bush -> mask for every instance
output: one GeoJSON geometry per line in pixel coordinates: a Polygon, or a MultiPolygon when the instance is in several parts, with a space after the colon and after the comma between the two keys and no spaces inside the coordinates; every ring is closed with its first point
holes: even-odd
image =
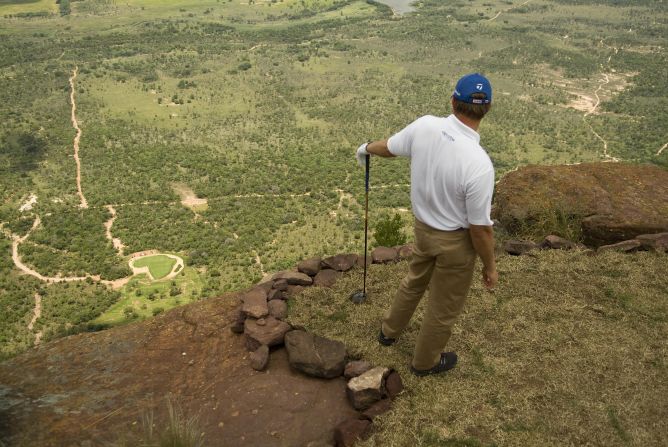
{"type": "Polygon", "coordinates": [[[404,244],[406,243],[407,238],[402,229],[403,223],[400,214],[396,214],[391,218],[388,216],[383,216],[379,221],[374,232],[375,244],[377,246],[382,246],[391,247],[404,244]]]}

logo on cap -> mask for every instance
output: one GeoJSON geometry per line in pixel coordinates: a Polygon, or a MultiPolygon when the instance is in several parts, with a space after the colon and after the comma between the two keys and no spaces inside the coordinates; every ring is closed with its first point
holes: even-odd
{"type": "Polygon", "coordinates": [[[476,83],[476,88],[479,92],[480,91],[483,89],[483,85],[482,83],[478,83],[477,85],[476,83]]]}

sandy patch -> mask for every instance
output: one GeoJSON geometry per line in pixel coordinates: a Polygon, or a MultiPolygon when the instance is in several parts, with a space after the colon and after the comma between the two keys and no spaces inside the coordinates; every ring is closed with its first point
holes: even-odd
{"type": "Polygon", "coordinates": [[[206,198],[199,198],[189,186],[185,184],[181,183],[172,183],[171,186],[174,191],[179,195],[181,200],[181,204],[195,212],[205,211],[208,207],[208,202],[206,198]]]}
{"type": "Polygon", "coordinates": [[[33,206],[37,203],[37,197],[35,194],[31,194],[25,203],[20,206],[19,211],[21,212],[28,211],[32,210],[33,206]]]}

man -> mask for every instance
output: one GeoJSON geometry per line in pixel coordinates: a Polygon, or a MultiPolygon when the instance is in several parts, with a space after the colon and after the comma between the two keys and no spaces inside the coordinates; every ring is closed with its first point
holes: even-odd
{"type": "Polygon", "coordinates": [[[408,274],[401,283],[393,303],[383,318],[378,342],[387,346],[392,345],[407,325],[426,289],[430,285],[429,297],[410,370],[418,376],[445,372],[455,366],[457,359],[455,352],[441,352],[450,338],[452,327],[463,308],[472,279],[476,255],[480,256],[483,264],[482,279],[485,286],[492,290],[498,281],[494,255],[494,238],[490,216],[494,179],[494,170],[490,159],[480,145],[477,130],[482,119],[491,108],[492,90],[489,81],[479,73],[463,76],[458,82],[451,99],[453,114],[447,117],[423,116],[387,140],[370,142],[359,147],[356,156],[361,165],[365,166],[367,153],[383,157],[405,156],[411,158],[411,199],[415,222],[415,239],[413,255],[408,274]]]}

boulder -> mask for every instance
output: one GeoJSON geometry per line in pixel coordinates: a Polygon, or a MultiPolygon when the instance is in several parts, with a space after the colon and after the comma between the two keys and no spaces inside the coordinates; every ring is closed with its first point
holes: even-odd
{"type": "Polygon", "coordinates": [[[283,344],[285,335],[291,328],[289,324],[270,316],[265,319],[261,320],[246,319],[244,332],[246,336],[246,346],[250,351],[254,351],[262,345],[273,346],[277,346],[283,344]]]}
{"type": "Polygon", "coordinates": [[[362,413],[365,418],[372,420],[376,417],[385,413],[389,411],[392,407],[392,402],[388,397],[377,402],[372,405],[362,413]]]}
{"type": "Polygon", "coordinates": [[[407,245],[406,245],[395,247],[397,250],[399,259],[407,259],[412,257],[413,251],[413,246],[409,244],[407,245]]]}
{"type": "MultiPolygon", "coordinates": [[[[269,293],[267,298],[270,303],[273,300],[283,300],[287,299],[287,296],[285,291],[277,289],[272,289],[269,293]]],[[[286,291],[288,286],[286,284],[286,291]]]]}
{"type": "Polygon", "coordinates": [[[278,280],[285,279],[288,285],[294,285],[307,286],[313,284],[313,279],[309,276],[303,273],[294,271],[283,271],[285,272],[280,272],[274,275],[274,279],[278,280]]]}
{"type": "Polygon", "coordinates": [[[337,425],[334,431],[335,447],[352,447],[356,441],[368,438],[371,433],[372,421],[365,419],[347,419],[337,425]]]}
{"type": "Polygon", "coordinates": [[[288,283],[286,279],[279,279],[275,281],[274,282],[272,288],[276,290],[283,291],[287,290],[288,286],[288,283]]]}
{"type": "Polygon", "coordinates": [[[346,357],[346,348],[343,343],[314,335],[301,330],[295,330],[287,333],[285,337],[285,343],[288,354],[288,359],[291,367],[308,375],[323,378],[333,378],[342,375],[344,369],[346,357]]]}
{"type": "Polygon", "coordinates": [[[276,299],[268,302],[268,306],[269,310],[269,314],[275,318],[280,320],[284,320],[288,314],[288,307],[286,302],[280,299],[276,299]]]}
{"type": "Polygon", "coordinates": [[[395,262],[398,258],[398,253],[396,249],[388,247],[377,247],[372,251],[371,255],[373,263],[378,264],[383,264],[395,262]]]}
{"type": "Polygon", "coordinates": [[[345,367],[344,372],[344,377],[349,380],[350,379],[358,376],[373,368],[370,362],[359,360],[357,361],[352,361],[348,363],[345,367]]]}
{"type": "Polygon", "coordinates": [[[509,254],[517,256],[521,255],[533,250],[540,248],[539,245],[531,241],[517,240],[509,240],[504,243],[503,249],[509,254]]]}
{"type": "Polygon", "coordinates": [[[354,408],[358,410],[365,410],[375,403],[387,396],[385,385],[385,378],[390,372],[389,368],[381,367],[376,367],[369,370],[357,377],[350,379],[347,386],[347,394],[354,408]]]}
{"type": "Polygon", "coordinates": [[[385,389],[389,398],[394,399],[398,394],[402,392],[404,388],[402,380],[398,372],[393,370],[387,375],[385,382],[385,389]]]}
{"type": "Polygon", "coordinates": [[[357,259],[357,255],[353,254],[341,254],[326,258],[322,260],[322,267],[332,269],[338,271],[347,271],[351,269],[355,266],[357,259]]]}
{"type": "Polygon", "coordinates": [[[615,244],[605,245],[598,248],[596,252],[613,251],[619,251],[627,253],[632,252],[639,251],[642,247],[642,243],[636,239],[632,239],[634,240],[623,241],[615,244]]]}
{"type": "Polygon", "coordinates": [[[242,311],[246,316],[254,318],[261,318],[268,315],[267,298],[266,292],[260,288],[255,288],[245,293],[242,297],[242,311]]]}
{"type": "Polygon", "coordinates": [[[241,306],[234,310],[232,317],[230,328],[233,333],[240,334],[244,332],[244,325],[246,318],[246,314],[242,310],[241,306]]]}
{"type": "Polygon", "coordinates": [[[260,347],[250,354],[250,363],[252,368],[257,371],[263,371],[267,367],[269,359],[269,347],[266,345],[261,345],[260,347]]]}
{"type": "Polygon", "coordinates": [[[321,267],[321,263],[322,259],[319,257],[314,257],[300,262],[297,267],[298,271],[302,273],[306,274],[310,276],[314,276],[320,271],[321,267]]]}
{"type": "Polygon", "coordinates": [[[332,287],[339,278],[341,276],[340,272],[330,269],[324,269],[319,272],[314,278],[314,285],[320,287],[332,287]]]}
{"type": "Polygon", "coordinates": [[[555,249],[568,250],[573,249],[579,247],[576,243],[561,237],[554,235],[547,235],[540,245],[541,248],[550,249],[555,249]]]}
{"type": "Polygon", "coordinates": [[[668,252],[668,231],[663,233],[649,234],[640,235],[636,237],[636,240],[640,241],[644,250],[649,250],[663,252],[668,252]]]}
{"type": "Polygon", "coordinates": [[[668,232],[668,170],[654,166],[619,163],[584,163],[570,166],[526,166],[502,176],[496,187],[493,217],[512,233],[540,221],[555,221],[554,217],[570,219],[582,232],[585,244],[597,247],[632,239],[641,234],[668,232]]]}

